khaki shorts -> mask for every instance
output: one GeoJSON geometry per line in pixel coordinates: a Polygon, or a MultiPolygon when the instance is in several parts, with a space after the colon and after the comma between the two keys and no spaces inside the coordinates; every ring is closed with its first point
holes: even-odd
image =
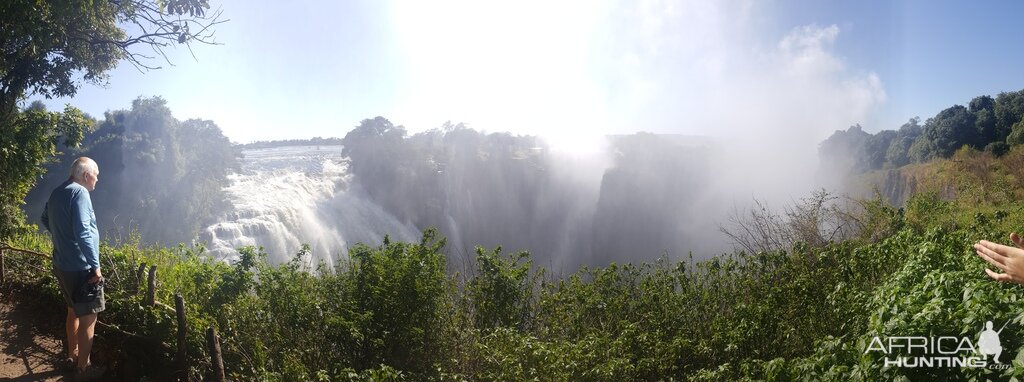
{"type": "Polygon", "coordinates": [[[87,270],[86,271],[68,272],[54,269],[53,272],[58,282],[59,287],[67,305],[67,307],[73,309],[77,317],[81,317],[86,315],[99,313],[105,310],[105,300],[102,286],[100,287],[95,297],[85,301],[76,301],[74,296],[81,296],[81,291],[79,289],[85,288],[87,281],[91,278],[92,272],[87,270]]]}

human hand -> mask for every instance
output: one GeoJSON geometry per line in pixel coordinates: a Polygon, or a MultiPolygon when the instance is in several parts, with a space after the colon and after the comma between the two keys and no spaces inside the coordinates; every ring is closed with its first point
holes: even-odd
{"type": "Polygon", "coordinates": [[[100,282],[103,281],[103,276],[102,276],[100,268],[95,268],[93,271],[92,275],[88,281],[89,284],[95,284],[100,282]]]}
{"type": "Polygon", "coordinates": [[[1024,284],[1024,248],[1024,240],[1015,233],[1011,233],[1010,238],[1017,247],[1012,247],[982,240],[974,245],[977,254],[988,262],[1000,269],[1004,273],[998,273],[986,268],[985,271],[993,280],[1024,284]]]}

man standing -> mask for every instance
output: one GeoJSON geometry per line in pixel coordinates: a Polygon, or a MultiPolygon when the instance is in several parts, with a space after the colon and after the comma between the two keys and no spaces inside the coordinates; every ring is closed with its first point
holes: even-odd
{"type": "Polygon", "coordinates": [[[105,309],[99,258],[99,235],[89,192],[95,189],[99,172],[97,164],[88,157],[80,157],[73,163],[69,179],[52,191],[42,215],[42,223],[51,234],[53,246],[53,270],[67,305],[66,327],[68,358],[65,362],[76,367],[76,375],[80,377],[95,377],[100,371],[89,363],[97,314],[105,309]]]}

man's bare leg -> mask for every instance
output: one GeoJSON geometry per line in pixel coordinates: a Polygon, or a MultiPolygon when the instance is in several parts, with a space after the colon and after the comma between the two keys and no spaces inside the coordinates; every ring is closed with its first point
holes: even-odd
{"type": "Polygon", "coordinates": [[[68,359],[77,360],[78,356],[78,348],[77,344],[79,343],[77,335],[78,325],[79,327],[79,321],[72,308],[67,308],[66,327],[68,359]]]}
{"type": "Polygon", "coordinates": [[[94,329],[97,318],[97,314],[90,314],[78,318],[79,325],[77,333],[78,347],[78,369],[81,370],[85,369],[90,363],[90,355],[93,342],[94,329]]]}

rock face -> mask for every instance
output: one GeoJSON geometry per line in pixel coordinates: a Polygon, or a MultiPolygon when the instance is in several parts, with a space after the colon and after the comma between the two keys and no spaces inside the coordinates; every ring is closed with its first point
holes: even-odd
{"type": "Polygon", "coordinates": [[[867,190],[861,192],[863,197],[871,197],[874,189],[878,190],[886,201],[892,205],[900,207],[904,206],[911,196],[920,191],[937,190],[941,199],[948,200],[955,198],[957,194],[956,184],[935,174],[927,174],[913,173],[902,168],[885,170],[881,176],[869,182],[867,190]]]}
{"type": "Polygon", "coordinates": [[[902,206],[906,203],[907,199],[917,191],[918,183],[916,177],[910,176],[905,176],[899,169],[893,169],[885,172],[882,182],[879,186],[879,189],[882,193],[883,197],[891,204],[897,206],[902,206]]]}
{"type": "Polygon", "coordinates": [[[629,259],[633,261],[651,261],[661,254],[678,255],[700,243],[701,238],[709,236],[701,229],[708,225],[706,221],[701,223],[697,213],[703,193],[708,192],[706,185],[711,177],[708,162],[709,150],[685,142],[673,141],[663,136],[638,134],[633,136],[619,137],[616,142],[617,156],[615,165],[604,173],[594,214],[592,236],[592,264],[602,264],[629,259]]]}

